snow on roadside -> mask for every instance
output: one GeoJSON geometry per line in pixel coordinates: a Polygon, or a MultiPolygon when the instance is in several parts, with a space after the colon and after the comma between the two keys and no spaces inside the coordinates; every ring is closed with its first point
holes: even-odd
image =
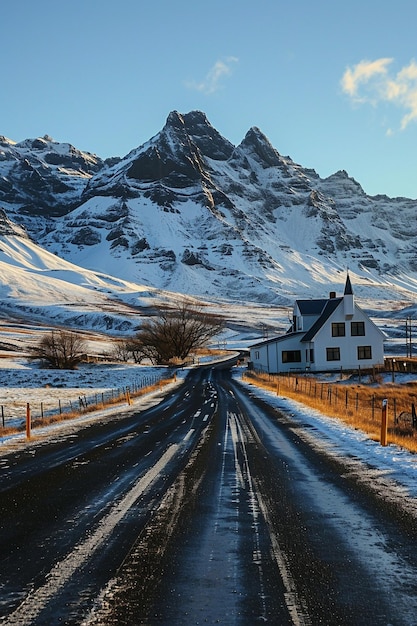
{"type": "Polygon", "coordinates": [[[241,371],[235,369],[235,378],[254,395],[262,399],[272,406],[288,415],[293,421],[306,427],[296,432],[317,449],[323,450],[328,454],[339,458],[343,456],[343,462],[347,468],[347,473],[355,474],[363,482],[383,493],[392,500],[404,501],[404,497],[409,498],[408,507],[411,513],[417,516],[417,455],[396,445],[381,446],[379,442],[372,441],[363,431],[356,430],[339,420],[326,415],[295,400],[276,395],[274,391],[267,391],[241,379],[241,371]]]}

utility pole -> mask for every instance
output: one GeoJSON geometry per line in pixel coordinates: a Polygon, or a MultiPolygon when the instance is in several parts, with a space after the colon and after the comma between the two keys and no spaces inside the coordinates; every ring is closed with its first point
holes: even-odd
{"type": "Polygon", "coordinates": [[[405,333],[406,351],[406,355],[408,358],[408,318],[406,318],[405,321],[405,333]]]}

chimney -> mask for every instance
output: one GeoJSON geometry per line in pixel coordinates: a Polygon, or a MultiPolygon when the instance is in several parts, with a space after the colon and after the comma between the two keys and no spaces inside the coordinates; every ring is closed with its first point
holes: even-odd
{"type": "Polygon", "coordinates": [[[336,292],[332,291],[331,291],[329,295],[329,298],[332,299],[336,298],[336,292]]]}

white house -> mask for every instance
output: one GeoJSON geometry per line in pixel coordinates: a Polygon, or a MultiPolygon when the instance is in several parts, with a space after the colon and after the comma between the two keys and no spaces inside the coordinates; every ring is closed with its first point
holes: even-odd
{"type": "Polygon", "coordinates": [[[323,371],[367,369],[384,364],[384,353],[383,344],[385,335],[371,320],[363,310],[356,304],[349,275],[347,276],[343,297],[336,297],[335,292],[331,292],[328,299],[298,300],[294,304],[292,325],[286,334],[254,344],[250,349],[250,357],[253,369],[270,373],[279,373],[291,371],[323,371]]]}

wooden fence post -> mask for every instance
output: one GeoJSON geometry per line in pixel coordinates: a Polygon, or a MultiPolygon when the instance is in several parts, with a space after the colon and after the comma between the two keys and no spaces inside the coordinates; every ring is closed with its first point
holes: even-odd
{"type": "Polygon", "coordinates": [[[388,402],[385,398],[382,403],[381,427],[381,436],[380,440],[381,446],[386,446],[387,444],[387,406],[388,402]]]}
{"type": "Polygon", "coordinates": [[[31,438],[31,418],[30,405],[31,404],[27,403],[26,410],[26,438],[29,439],[31,438]]]}

